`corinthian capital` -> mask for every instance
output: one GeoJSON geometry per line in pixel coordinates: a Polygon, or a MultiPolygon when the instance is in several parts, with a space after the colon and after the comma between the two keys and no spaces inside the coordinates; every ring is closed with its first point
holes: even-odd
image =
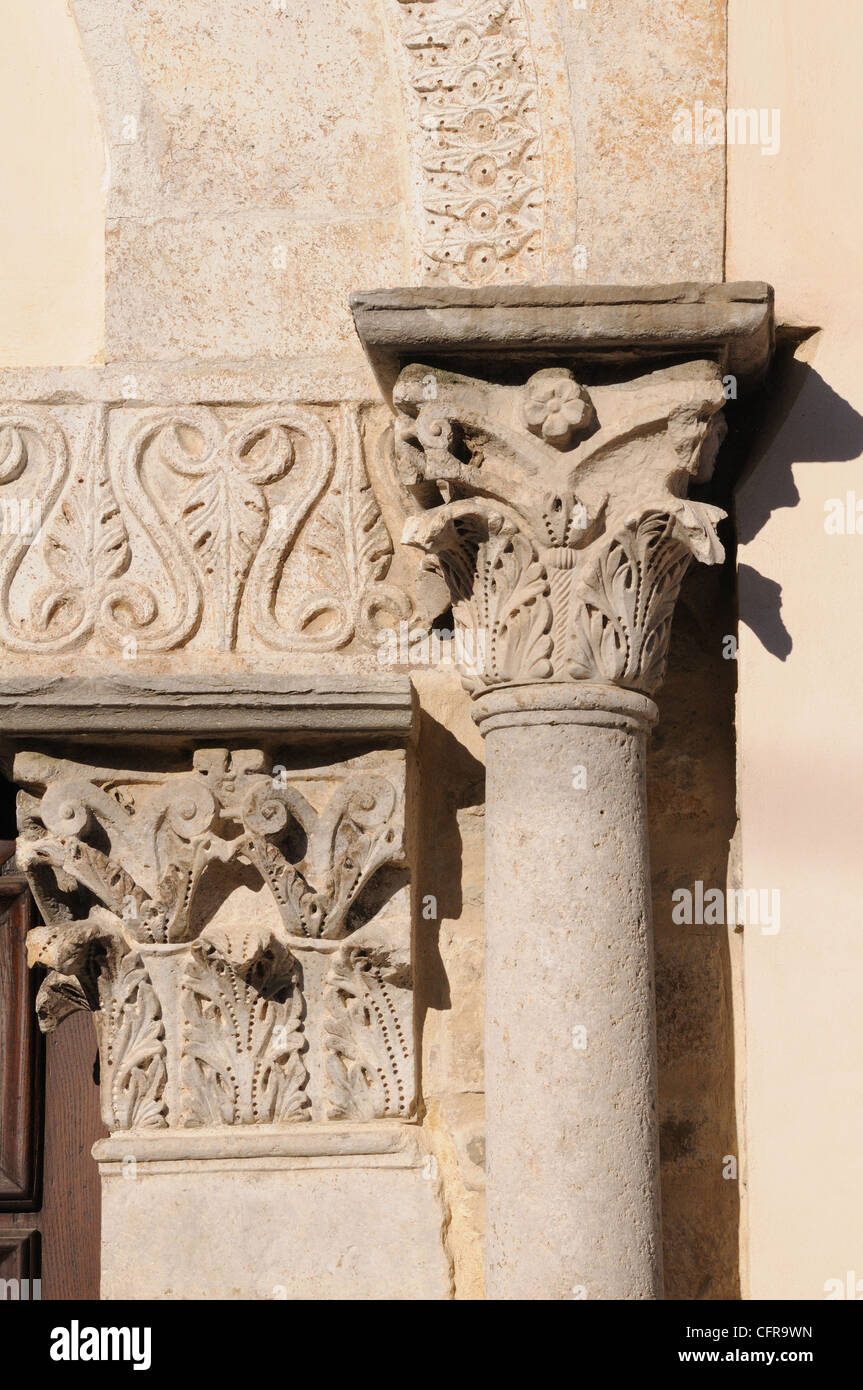
{"type": "Polygon", "coordinates": [[[724,556],[715,527],[725,514],[715,507],[686,499],[690,479],[707,480],[724,427],[722,373],[715,363],[698,361],[653,372],[619,384],[585,388],[565,368],[540,369],[522,386],[499,385],[414,364],[401,371],[393,396],[398,414],[396,456],[403,483],[417,498],[418,512],[408,520],[402,540],[432,555],[450,588],[464,682],[475,693],[506,684],[580,680],[612,683],[651,694],[663,679],[672,614],[683,576],[693,557],[711,565],[724,556]]]}
{"type": "Polygon", "coordinates": [[[103,1119],[113,1131],[343,1119],[366,1120],[410,1115],[414,1102],[410,896],[404,852],[404,754],[396,750],[369,751],[340,764],[289,772],[261,748],[207,747],[195,751],[190,769],[100,767],[24,750],[15,757],[14,774],[20,785],[18,860],[27,874],[44,922],[27,936],[30,961],[49,970],[36,997],[40,1026],[50,1032],[75,1009],[93,1011],[99,1040],[103,1119]]]}

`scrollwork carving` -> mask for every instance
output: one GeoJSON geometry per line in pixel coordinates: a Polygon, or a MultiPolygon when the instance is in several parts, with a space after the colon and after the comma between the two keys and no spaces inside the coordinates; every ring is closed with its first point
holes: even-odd
{"type": "MultiPolygon", "coordinates": [[[[193,645],[200,651],[332,652],[373,643],[380,626],[410,619],[416,610],[409,573],[395,574],[392,526],[400,527],[399,509],[391,496],[384,516],[366,458],[368,419],[377,407],[355,404],[326,408],[287,403],[257,407],[188,405],[164,409],[104,405],[0,409],[0,646],[17,653],[67,654],[92,645],[112,659],[173,651],[193,645]]],[[[380,447],[380,430],[372,430],[375,450],[380,447]]]]}
{"type": "Polygon", "coordinates": [[[333,482],[311,519],[306,543],[314,565],[317,586],[304,595],[291,619],[282,627],[275,618],[275,587],[272,582],[259,584],[253,615],[254,628],[268,646],[281,649],[319,651],[340,649],[358,635],[370,643],[375,637],[378,614],[388,614],[395,620],[410,618],[412,606],[406,591],[386,581],[393,554],[393,545],[371,485],[364,461],[360,413],[355,406],[342,406],[340,413],[340,446],[333,482]]]}

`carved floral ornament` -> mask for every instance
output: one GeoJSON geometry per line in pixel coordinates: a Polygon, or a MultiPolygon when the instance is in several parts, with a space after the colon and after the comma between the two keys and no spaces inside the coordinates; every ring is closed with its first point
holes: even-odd
{"type": "Polygon", "coordinates": [[[615,684],[651,694],[663,679],[673,610],[683,577],[692,557],[712,565],[724,557],[715,529],[725,512],[685,497],[690,479],[707,479],[724,429],[721,373],[714,364],[703,362],[657,371],[621,385],[584,389],[568,371],[556,368],[538,371],[521,387],[501,386],[417,365],[403,370],[393,396],[398,413],[396,458],[403,483],[421,499],[426,511],[407,520],[402,539],[435,559],[451,591],[456,629],[464,634],[463,649],[482,657],[461,667],[465,683],[474,693],[510,683],[582,680],[615,684]]]}
{"type": "Polygon", "coordinates": [[[194,646],[197,651],[287,653],[337,652],[353,645],[371,647],[381,626],[430,620],[440,611],[440,594],[430,596],[430,608],[415,586],[417,563],[392,544],[404,521],[403,501],[389,483],[387,415],[381,406],[345,404],[333,411],[289,402],[260,407],[14,406],[0,407],[0,647],[27,656],[63,654],[96,644],[109,656],[148,656],[194,646]]]}
{"type": "Polygon", "coordinates": [[[81,765],[35,753],[19,753],[14,770],[19,785],[19,854],[46,925],[29,933],[30,963],[49,967],[36,1002],[41,1026],[48,1032],[76,1008],[94,1011],[99,1039],[103,1117],[111,1130],[409,1115],[413,1102],[409,905],[403,861],[403,768],[398,755],[367,755],[340,777],[323,769],[315,809],[296,776],[289,780],[283,766],[270,767],[261,750],[206,749],[196,753],[190,773],[151,773],[81,765]]]}
{"type": "Polygon", "coordinates": [[[422,274],[430,283],[514,283],[542,279],[542,246],[545,175],[538,101],[538,80],[533,58],[524,0],[397,0],[402,14],[401,35],[413,97],[416,157],[421,170],[422,274]]]}

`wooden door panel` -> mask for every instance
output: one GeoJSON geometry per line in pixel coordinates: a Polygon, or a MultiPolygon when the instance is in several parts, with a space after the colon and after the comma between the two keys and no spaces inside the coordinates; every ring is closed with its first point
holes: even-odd
{"type": "Polygon", "coordinates": [[[0,1279],[20,1281],[39,1278],[39,1254],[40,1236],[38,1230],[30,1228],[19,1228],[0,1232],[0,1279]]]}
{"type": "Polygon", "coordinates": [[[33,1210],[38,1206],[42,1125],[42,1061],[44,1053],[35,1016],[36,979],[27,967],[25,939],[32,922],[32,901],[25,880],[17,875],[0,875],[0,1209],[33,1210]]]}
{"type": "Polygon", "coordinates": [[[93,1080],[97,1045],[92,1015],[81,1012],[69,1016],[46,1040],[45,1133],[43,1204],[39,1217],[42,1235],[42,1296],[46,1299],[99,1299],[101,1191],[98,1167],[91,1153],[94,1142],[108,1134],[101,1120],[98,1084],[93,1080]]]}
{"type": "Polygon", "coordinates": [[[0,1280],[40,1280],[43,1299],[99,1299],[100,1185],[97,1166],[91,1155],[92,1144],[104,1135],[94,1068],[97,1047],[92,1017],[76,1013],[45,1039],[39,1032],[34,1006],[40,973],[27,970],[25,934],[38,919],[26,881],[21,874],[0,872],[0,1280]]]}

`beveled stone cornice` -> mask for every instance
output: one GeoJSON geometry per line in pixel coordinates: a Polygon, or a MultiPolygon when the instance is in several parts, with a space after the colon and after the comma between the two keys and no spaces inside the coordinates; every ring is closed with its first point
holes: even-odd
{"type": "Polygon", "coordinates": [[[433,556],[450,589],[457,631],[462,633],[462,675],[472,693],[519,683],[587,681],[653,693],[662,681],[674,604],[691,558],[714,564],[724,556],[715,527],[725,514],[716,507],[686,499],[690,479],[707,479],[724,429],[722,373],[715,363],[698,361],[659,370],[618,384],[587,389],[564,368],[542,369],[520,386],[502,385],[414,364],[402,371],[393,394],[398,413],[395,454],[402,484],[417,499],[418,511],[406,524],[402,540],[433,556]]]}
{"type": "Polygon", "coordinates": [[[416,361],[501,379],[513,369],[566,365],[578,372],[615,367],[633,370],[684,358],[708,358],[734,377],[741,392],[757,384],[766,371],[774,345],[773,289],[762,281],[631,286],[531,285],[374,290],[350,296],[355,325],[383,393],[388,401],[401,369],[416,361]]]}
{"type": "Polygon", "coordinates": [[[35,737],[79,742],[106,735],[122,741],[173,740],[193,735],[290,737],[294,743],[332,738],[408,738],[413,724],[413,697],[408,677],[399,675],[316,676],[282,676],[130,675],[47,678],[12,677],[0,680],[0,725],[4,742],[35,737]]]}

